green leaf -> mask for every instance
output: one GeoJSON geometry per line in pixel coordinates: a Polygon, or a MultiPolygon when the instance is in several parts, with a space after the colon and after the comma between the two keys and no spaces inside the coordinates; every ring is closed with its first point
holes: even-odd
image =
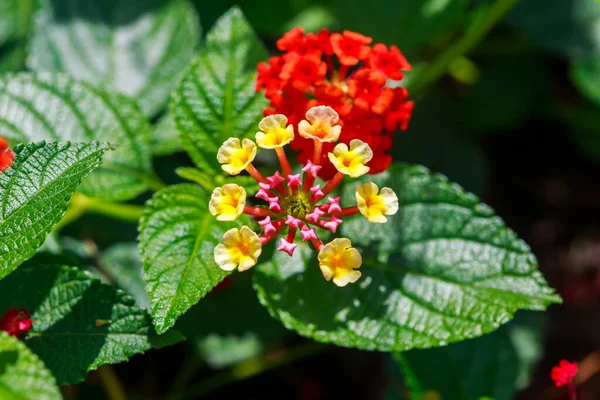
{"type": "MultiPolygon", "coordinates": [[[[300,245],[292,259],[281,253],[275,255],[272,261],[259,266],[255,274],[255,285],[261,302],[287,327],[316,340],[348,347],[393,351],[438,346],[491,332],[512,318],[518,309],[544,310],[549,304],[560,302],[560,298],[550,289],[537,269],[537,263],[528,246],[497,217],[489,207],[442,176],[433,174],[423,167],[396,165],[385,173],[364,179],[375,181],[380,187],[387,186],[395,190],[400,200],[400,210],[384,224],[369,224],[360,214],[341,224],[341,236],[348,237],[363,255],[362,277],[357,283],[340,288],[324,280],[319,270],[315,255],[300,245]]],[[[353,204],[355,184],[347,185],[344,195],[347,204],[353,204]]]]}
{"type": "Polygon", "coordinates": [[[426,391],[435,391],[439,393],[441,398],[450,398],[458,400],[478,400],[481,396],[488,395],[497,400],[510,400],[515,391],[515,384],[517,373],[517,357],[506,331],[504,329],[493,333],[447,346],[430,349],[420,349],[402,353],[395,353],[394,357],[406,377],[413,377],[407,380],[407,385],[413,398],[419,399],[426,391]]]}
{"type": "Polygon", "coordinates": [[[170,114],[165,114],[157,123],[153,130],[151,140],[152,152],[154,155],[161,156],[169,155],[182,150],[179,132],[175,123],[175,122],[170,114]]]}
{"type": "Polygon", "coordinates": [[[378,7],[368,9],[368,18],[365,14],[365,3],[360,0],[334,0],[334,11],[344,29],[355,31],[373,37],[374,41],[398,45],[401,51],[407,53],[414,53],[418,46],[426,43],[431,45],[436,38],[445,34],[465,21],[468,2],[463,0],[407,0],[403,1],[387,0],[381,2],[378,7]]]}
{"type": "Polygon", "coordinates": [[[125,361],[132,356],[153,348],[158,348],[173,344],[184,338],[175,330],[161,336],[155,334],[149,316],[146,311],[136,306],[134,300],[122,292],[102,283],[90,274],[71,267],[46,265],[39,262],[28,264],[0,282],[0,309],[4,310],[12,307],[28,309],[33,319],[33,325],[24,341],[42,360],[55,376],[59,385],[75,383],[83,380],[88,372],[96,369],[103,364],[113,364],[125,361]]]}
{"type": "Polygon", "coordinates": [[[36,355],[31,352],[21,341],[5,333],[0,331],[0,397],[4,400],[58,400],[63,399],[52,375],[36,355]]]}
{"type": "Polygon", "coordinates": [[[588,58],[580,59],[574,62],[571,67],[571,78],[573,82],[577,87],[581,93],[595,103],[600,106],[600,55],[588,58]]]}
{"type": "Polygon", "coordinates": [[[212,193],[213,189],[218,186],[222,186],[228,183],[235,183],[245,188],[247,192],[256,192],[260,189],[258,183],[252,176],[242,175],[231,176],[221,173],[207,173],[196,168],[184,167],[176,168],[176,173],[182,178],[196,183],[209,193],[212,193]]]}
{"type": "Polygon", "coordinates": [[[213,368],[222,368],[261,354],[283,336],[286,330],[279,322],[271,317],[265,308],[261,306],[252,287],[252,273],[241,273],[231,275],[177,321],[176,328],[184,334],[186,338],[196,344],[203,359],[213,368]]]}
{"type": "Polygon", "coordinates": [[[175,87],[178,77],[189,63],[195,53],[200,37],[198,17],[193,7],[186,0],[151,0],[128,2],[116,0],[103,1],[101,7],[96,0],[42,0],[35,21],[35,27],[29,54],[28,66],[35,71],[66,72],[78,79],[113,88],[137,99],[143,111],[148,115],[153,115],[166,106],[170,93],[175,87]]]}
{"type": "Polygon", "coordinates": [[[153,321],[158,333],[162,334],[174,325],[176,319],[202,298],[229,273],[219,268],[214,261],[213,251],[216,245],[221,242],[222,234],[232,226],[217,221],[208,211],[209,198],[197,185],[181,184],[161,190],[147,203],[140,225],[139,243],[145,273],[146,287],[150,300],[153,321]]]}
{"type": "Polygon", "coordinates": [[[255,93],[256,63],[267,58],[267,53],[239,9],[234,7],[218,20],[208,34],[205,45],[184,75],[173,96],[171,111],[181,135],[183,147],[188,152],[195,163],[202,169],[216,172],[221,170],[216,159],[217,150],[228,137],[244,138],[255,134],[264,109],[268,103],[261,93],[255,93]]]}
{"type": "Polygon", "coordinates": [[[596,0],[564,0],[553,3],[552,7],[548,7],[548,2],[544,0],[528,0],[517,3],[512,11],[507,15],[507,22],[522,31],[529,39],[543,47],[565,57],[572,58],[582,57],[600,52],[600,36],[597,31],[597,27],[600,22],[600,9],[596,0]]]}
{"type": "Polygon", "coordinates": [[[61,141],[84,142],[99,140],[118,146],[116,151],[107,154],[102,165],[82,186],[80,190],[91,197],[99,197],[110,200],[128,200],[152,186],[156,186],[152,171],[150,149],[150,125],[135,103],[124,96],[94,88],[86,84],[77,82],[62,73],[57,75],[21,73],[0,78],[0,135],[14,142],[47,141],[61,141]]]}
{"type": "Polygon", "coordinates": [[[148,296],[145,290],[145,283],[143,277],[143,266],[141,261],[138,247],[136,243],[118,243],[106,249],[99,257],[99,262],[102,272],[106,274],[111,281],[118,287],[134,298],[139,306],[145,309],[149,308],[149,301],[148,296]]]}
{"type": "Polygon", "coordinates": [[[34,255],[53,227],[64,215],[71,196],[84,178],[101,163],[103,153],[108,149],[107,145],[94,142],[89,144],[49,143],[42,142],[15,146],[16,157],[13,166],[0,175],[0,278],[5,277],[24,261],[34,255]]]}
{"type": "Polygon", "coordinates": [[[0,45],[3,45],[8,40],[16,37],[25,36],[28,27],[31,19],[35,4],[35,0],[0,0],[0,45]]]}
{"type": "MultiPolygon", "coordinates": [[[[513,398],[519,386],[519,375],[526,380],[532,372],[531,353],[540,350],[540,341],[530,340],[539,338],[541,325],[535,319],[526,325],[521,321],[513,321],[495,332],[483,336],[447,346],[429,349],[417,349],[392,355],[402,373],[405,386],[410,390],[411,398],[418,399],[426,392],[433,391],[438,393],[442,399],[475,400],[488,396],[496,400],[509,400],[513,398]]],[[[387,394],[389,399],[399,399],[398,390],[393,384],[387,394]]]]}

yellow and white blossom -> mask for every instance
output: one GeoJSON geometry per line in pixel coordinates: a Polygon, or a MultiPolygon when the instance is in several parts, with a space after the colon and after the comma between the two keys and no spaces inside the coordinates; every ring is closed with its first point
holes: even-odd
{"type": "Polygon", "coordinates": [[[339,172],[354,178],[364,175],[371,169],[365,165],[373,158],[373,153],[368,144],[358,139],[353,139],[350,143],[350,147],[343,143],[340,143],[335,146],[333,153],[328,153],[329,160],[339,172]]]}
{"type": "Polygon", "coordinates": [[[318,107],[313,107],[307,111],[306,116],[307,120],[302,120],[298,125],[298,131],[301,136],[308,139],[313,139],[322,142],[336,142],[339,138],[342,129],[340,125],[335,125],[339,120],[339,116],[335,110],[327,106],[316,106],[318,107]]]}
{"type": "Polygon", "coordinates": [[[214,250],[214,257],[215,261],[220,268],[226,271],[233,271],[236,267],[240,271],[244,271],[249,269],[256,265],[258,258],[262,251],[262,246],[258,235],[246,226],[244,226],[240,229],[234,228],[229,230],[224,234],[222,239],[223,243],[216,246],[214,250]]]}
{"type": "Polygon", "coordinates": [[[294,138],[294,129],[292,125],[287,125],[288,118],[281,114],[275,114],[277,115],[266,116],[259,124],[260,132],[256,132],[256,142],[259,147],[266,149],[273,149],[285,146],[291,142],[294,138]]]}
{"type": "Polygon", "coordinates": [[[222,164],[222,169],[231,175],[236,175],[246,169],[254,159],[257,153],[257,146],[251,139],[243,139],[240,145],[240,140],[237,138],[228,138],[218,150],[217,158],[218,162],[222,164]]]}
{"type": "Polygon", "coordinates": [[[358,208],[360,212],[369,222],[376,223],[383,223],[387,222],[387,218],[383,215],[394,215],[398,210],[399,206],[398,197],[392,189],[386,187],[382,188],[380,192],[378,187],[375,183],[367,182],[361,186],[357,186],[355,194],[358,208]]]}
{"type": "Polygon", "coordinates": [[[222,221],[232,221],[238,218],[243,212],[246,201],[246,190],[242,187],[236,184],[225,184],[224,186],[215,188],[211,196],[209,204],[209,212],[213,215],[217,216],[217,220],[222,221]]]}
{"type": "Polygon", "coordinates": [[[337,238],[327,244],[319,251],[318,255],[319,265],[324,278],[328,281],[332,279],[335,284],[340,287],[346,286],[347,284],[356,282],[361,277],[361,272],[357,270],[362,265],[362,258],[358,250],[352,247],[349,239],[345,238],[337,238]]]}

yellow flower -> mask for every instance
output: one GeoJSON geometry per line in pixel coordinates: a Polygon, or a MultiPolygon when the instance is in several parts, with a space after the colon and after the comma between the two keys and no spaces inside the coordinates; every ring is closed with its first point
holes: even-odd
{"type": "Polygon", "coordinates": [[[259,129],[262,131],[256,133],[256,142],[259,147],[266,149],[272,149],[285,146],[291,142],[294,138],[294,130],[292,125],[285,126],[288,121],[287,117],[281,114],[275,114],[277,115],[272,115],[265,118],[259,123],[259,129]]]}
{"type": "Polygon", "coordinates": [[[371,182],[367,182],[361,186],[357,186],[355,194],[358,208],[361,213],[369,222],[378,223],[383,223],[387,222],[387,218],[383,215],[392,215],[396,213],[399,207],[397,195],[395,193],[392,189],[386,187],[382,188],[380,193],[377,185],[371,182]]]}
{"type": "Polygon", "coordinates": [[[256,144],[252,141],[248,139],[243,139],[240,146],[240,140],[237,138],[228,138],[219,149],[217,156],[217,160],[222,164],[222,169],[231,175],[236,175],[243,171],[255,158],[257,151],[256,144]]]}
{"type": "Polygon", "coordinates": [[[373,158],[373,153],[369,145],[358,139],[353,139],[350,143],[350,149],[345,143],[340,143],[335,146],[333,153],[328,153],[329,160],[340,173],[356,178],[366,173],[371,169],[365,165],[373,158]]]}
{"type": "Polygon", "coordinates": [[[244,226],[240,229],[234,228],[229,230],[224,234],[222,239],[225,244],[218,244],[214,250],[214,257],[215,261],[220,268],[226,271],[232,271],[237,267],[239,271],[244,271],[249,269],[256,265],[257,260],[261,253],[262,247],[259,237],[256,233],[246,226],[244,226]]]}
{"type": "Polygon", "coordinates": [[[298,131],[301,136],[308,139],[314,139],[320,142],[336,142],[340,136],[341,130],[341,126],[335,125],[339,119],[337,112],[330,107],[326,106],[316,106],[318,107],[313,107],[306,112],[306,116],[307,120],[301,120],[298,126],[298,131]]]}
{"type": "Polygon", "coordinates": [[[222,221],[232,221],[238,218],[243,212],[246,200],[246,192],[244,188],[236,184],[226,184],[222,187],[214,188],[209,204],[209,210],[211,214],[217,216],[217,220],[222,221]]]}
{"type": "Polygon", "coordinates": [[[324,278],[328,281],[332,279],[335,284],[340,287],[346,286],[347,284],[356,282],[361,277],[361,272],[356,270],[362,265],[362,258],[358,250],[352,247],[349,239],[345,238],[337,238],[326,245],[320,250],[318,255],[319,265],[324,278]]]}

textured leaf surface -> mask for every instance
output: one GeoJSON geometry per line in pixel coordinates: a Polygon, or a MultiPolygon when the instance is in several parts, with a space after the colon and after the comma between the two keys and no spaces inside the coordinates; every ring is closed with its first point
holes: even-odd
{"type": "Polygon", "coordinates": [[[147,203],[140,225],[139,243],[151,307],[151,312],[157,332],[162,333],[174,325],[176,319],[204,296],[228,274],[216,265],[213,258],[214,247],[221,242],[223,233],[233,225],[219,222],[208,211],[209,198],[197,185],[182,184],[161,190],[147,203]]]}
{"type": "Polygon", "coordinates": [[[572,66],[571,72],[571,76],[574,83],[578,88],[582,94],[598,105],[600,105],[600,55],[594,57],[577,60],[572,66]]]}
{"type": "MultiPolygon", "coordinates": [[[[291,258],[279,252],[272,261],[261,265],[255,273],[255,285],[262,303],[288,327],[317,340],[349,347],[383,350],[403,350],[441,345],[481,335],[494,330],[508,321],[518,309],[543,310],[547,305],[560,301],[538,271],[535,258],[526,244],[472,194],[467,193],[444,177],[432,174],[426,168],[397,165],[386,173],[370,178],[379,185],[394,188],[400,200],[400,211],[384,225],[368,224],[360,215],[342,224],[342,236],[348,237],[363,255],[362,278],[356,283],[341,289],[323,279],[313,253],[301,249],[291,258]]],[[[353,183],[347,187],[345,198],[351,205],[355,187],[353,183]]]]}
{"type": "Polygon", "coordinates": [[[267,102],[261,93],[255,93],[255,70],[257,62],[267,58],[267,53],[238,8],[233,8],[217,21],[207,36],[205,46],[186,72],[173,96],[171,111],[181,135],[183,147],[190,155],[195,163],[203,169],[221,171],[216,159],[217,148],[229,137],[243,138],[255,134],[267,102]]]}
{"type": "Polygon", "coordinates": [[[87,372],[96,369],[102,364],[123,362],[135,354],[141,353],[154,347],[161,347],[181,341],[182,337],[176,330],[161,336],[156,335],[147,312],[136,306],[134,300],[120,291],[93,278],[90,274],[70,267],[49,266],[37,263],[24,266],[0,282],[0,309],[17,308],[28,308],[34,321],[32,328],[24,341],[42,360],[54,375],[59,385],[75,383],[83,380],[87,372]]]}
{"type": "Polygon", "coordinates": [[[0,332],[0,397],[4,400],[58,400],[62,399],[54,378],[38,357],[34,354],[19,340],[9,335],[4,332],[0,332]]]}
{"type": "Polygon", "coordinates": [[[145,290],[145,283],[143,277],[143,268],[137,243],[120,243],[112,246],[107,249],[100,255],[99,260],[102,270],[110,279],[118,287],[134,298],[139,306],[146,309],[149,308],[149,301],[148,296],[145,290]]]}
{"type": "Polygon", "coordinates": [[[0,175],[0,278],[6,276],[25,260],[33,256],[55,224],[59,222],[65,212],[71,196],[83,179],[101,163],[103,153],[108,149],[107,145],[94,142],[89,144],[49,143],[42,142],[15,146],[16,158],[12,166],[0,175]]]}
{"type": "Polygon", "coordinates": [[[126,200],[134,197],[143,191],[151,184],[152,174],[150,154],[150,125],[135,103],[124,96],[96,89],[86,84],[78,83],[65,75],[35,74],[24,73],[0,78],[0,134],[13,142],[54,141],[88,142],[96,139],[117,146],[116,151],[107,154],[101,167],[82,186],[80,190],[89,196],[115,200],[126,200]]]}
{"type": "Polygon", "coordinates": [[[95,0],[41,0],[41,6],[35,19],[35,26],[28,63],[29,67],[34,71],[66,72],[78,79],[109,87],[136,98],[146,115],[153,115],[165,106],[179,76],[192,59],[200,38],[197,13],[186,0],[156,0],[134,1],[106,0],[100,3],[95,0]]]}

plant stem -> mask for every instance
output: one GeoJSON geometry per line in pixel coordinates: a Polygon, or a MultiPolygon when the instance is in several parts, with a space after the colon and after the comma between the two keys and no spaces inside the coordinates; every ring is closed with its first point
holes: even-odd
{"type": "Polygon", "coordinates": [[[111,366],[106,364],[99,367],[97,371],[100,378],[102,382],[108,398],[110,400],[127,400],[127,396],[124,389],[122,385],[111,366]]]}
{"type": "Polygon", "coordinates": [[[255,357],[239,363],[230,368],[186,389],[174,393],[167,397],[170,400],[174,400],[182,398],[187,398],[191,399],[200,398],[205,395],[234,382],[245,380],[261,374],[265,372],[294,362],[320,352],[328,348],[328,346],[320,343],[311,341],[300,345],[290,350],[280,353],[273,353],[255,357]]]}
{"type": "Polygon", "coordinates": [[[110,217],[119,220],[127,222],[137,223],[141,217],[143,212],[143,206],[111,202],[89,197],[80,193],[75,193],[72,198],[68,208],[63,218],[54,228],[54,232],[58,232],[67,225],[78,219],[86,213],[102,215],[110,217]]]}
{"type": "Polygon", "coordinates": [[[426,66],[407,84],[407,88],[413,96],[420,94],[425,88],[433,83],[442,75],[447,71],[449,65],[456,59],[474,48],[489,32],[495,25],[499,21],[511,10],[518,0],[497,0],[481,13],[467,30],[462,38],[457,43],[450,47],[436,58],[433,62],[426,66]]]}
{"type": "Polygon", "coordinates": [[[569,400],[576,400],[577,396],[576,394],[576,390],[574,384],[571,382],[568,383],[569,400]]]}

